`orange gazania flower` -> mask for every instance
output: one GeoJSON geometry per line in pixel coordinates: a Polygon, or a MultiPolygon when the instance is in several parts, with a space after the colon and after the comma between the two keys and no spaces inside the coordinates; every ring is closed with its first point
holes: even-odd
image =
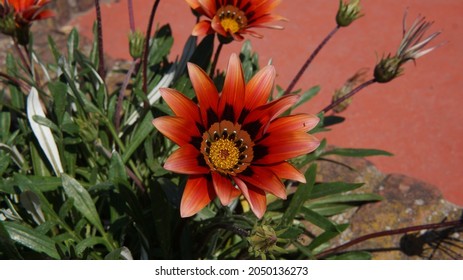
{"type": "Polygon", "coordinates": [[[2,9],[10,9],[12,6],[15,17],[15,20],[18,25],[28,25],[31,21],[45,19],[53,16],[55,14],[51,10],[45,9],[45,5],[49,4],[52,0],[0,0],[1,4],[4,8],[2,9]]]}
{"type": "Polygon", "coordinates": [[[274,85],[275,73],[274,67],[269,65],[261,70],[245,85],[242,67],[237,55],[233,54],[230,59],[221,95],[207,74],[195,64],[188,64],[189,75],[198,100],[199,106],[175,89],[161,89],[162,96],[176,116],[163,116],[153,120],[154,127],[180,147],[167,160],[164,165],[165,169],[175,172],[189,175],[181,202],[180,211],[182,217],[187,217],[195,214],[208,204],[213,198],[218,197],[223,205],[227,205],[242,193],[256,216],[261,218],[266,210],[266,192],[283,199],[287,196],[281,178],[305,182],[304,176],[286,160],[314,151],[318,147],[319,141],[307,132],[315,126],[319,120],[315,115],[301,114],[278,117],[300,99],[298,95],[288,95],[267,104],[274,85]]]}
{"type": "Polygon", "coordinates": [[[277,29],[282,29],[282,26],[272,25],[268,23],[277,20],[284,20],[281,16],[270,14],[273,9],[282,1],[280,0],[186,0],[190,7],[199,13],[209,18],[208,20],[203,20],[196,24],[191,34],[196,36],[201,35],[211,34],[215,32],[225,37],[230,37],[239,41],[243,39],[242,34],[249,34],[256,37],[261,38],[261,35],[249,29],[255,27],[263,27],[277,29]]]}

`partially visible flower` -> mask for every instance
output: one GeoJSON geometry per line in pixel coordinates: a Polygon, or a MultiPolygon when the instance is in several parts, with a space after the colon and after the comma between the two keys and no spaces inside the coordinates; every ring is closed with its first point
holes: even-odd
{"type": "MultiPolygon", "coordinates": [[[[365,81],[366,71],[368,70],[367,68],[363,68],[355,73],[353,76],[348,79],[340,89],[336,89],[334,94],[333,95],[332,99],[332,103],[350,93],[354,88],[360,84],[365,81]]],[[[350,97],[345,100],[332,109],[335,113],[339,113],[347,109],[347,108],[350,104],[352,101],[352,97],[350,97]]]]}
{"type": "Polygon", "coordinates": [[[54,16],[54,12],[44,7],[52,1],[50,0],[0,0],[0,18],[1,22],[0,24],[1,32],[11,36],[15,36],[20,44],[27,44],[29,38],[28,37],[29,28],[32,21],[45,19],[54,16]]]}
{"type": "Polygon", "coordinates": [[[374,73],[375,80],[381,83],[386,83],[399,76],[404,71],[401,67],[404,63],[410,60],[414,60],[432,51],[442,45],[441,44],[424,49],[432,40],[440,34],[440,31],[435,32],[423,39],[424,36],[428,29],[432,26],[433,22],[429,22],[425,20],[425,17],[419,16],[415,20],[409,30],[406,30],[405,24],[406,14],[405,14],[403,22],[403,38],[397,51],[393,57],[390,53],[387,57],[382,58],[375,68],[374,73]]]}
{"type": "Polygon", "coordinates": [[[217,33],[225,39],[240,41],[244,39],[242,35],[249,34],[255,37],[262,38],[260,34],[249,29],[251,28],[258,27],[263,27],[277,29],[284,29],[281,26],[268,24],[277,20],[285,20],[280,16],[271,14],[272,11],[282,0],[244,0],[240,1],[232,0],[184,0],[189,4],[192,9],[208,18],[197,23],[192,32],[192,35],[196,36],[217,33]]]}
{"type": "Polygon", "coordinates": [[[338,25],[338,26],[345,27],[349,25],[354,21],[363,16],[364,15],[360,13],[361,11],[360,0],[351,0],[348,3],[343,1],[344,0],[339,0],[340,4],[339,3],[339,8],[336,17],[336,21],[338,25]]]}
{"type": "Polygon", "coordinates": [[[282,199],[286,199],[286,190],[281,178],[304,182],[306,178],[286,160],[312,152],[319,146],[319,140],[307,133],[320,121],[315,115],[301,114],[278,117],[298,101],[299,95],[288,95],[267,104],[274,85],[275,73],[274,66],[268,65],[262,69],[245,85],[243,70],[238,56],[233,54],[230,59],[222,93],[219,94],[213,82],[199,66],[190,63],[188,67],[190,78],[198,100],[199,106],[179,92],[173,89],[161,89],[162,96],[176,116],[163,116],[153,120],[153,124],[161,133],[180,146],[165,162],[164,168],[171,171],[189,175],[180,206],[181,217],[186,217],[194,215],[208,204],[213,198],[218,197],[222,205],[228,205],[241,194],[245,197],[255,215],[261,219],[266,210],[266,193],[270,193],[282,199]]]}

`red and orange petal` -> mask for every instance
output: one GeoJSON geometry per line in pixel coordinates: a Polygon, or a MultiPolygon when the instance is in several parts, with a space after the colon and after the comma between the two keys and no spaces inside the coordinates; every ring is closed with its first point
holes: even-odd
{"type": "Polygon", "coordinates": [[[190,119],[179,117],[165,116],[157,118],[152,121],[153,125],[164,135],[179,146],[182,146],[187,144],[191,144],[192,137],[196,136],[201,137],[198,129],[190,119]]]}
{"type": "Polygon", "coordinates": [[[180,206],[180,211],[181,217],[189,217],[194,215],[202,209],[212,201],[216,196],[212,183],[212,181],[205,176],[190,176],[187,181],[183,194],[180,206]]]}
{"type": "Polygon", "coordinates": [[[248,202],[252,211],[259,219],[262,218],[266,211],[267,205],[266,195],[264,191],[256,187],[249,183],[246,183],[239,178],[235,178],[235,182],[248,202]]]}
{"type": "MultiPolygon", "coordinates": [[[[45,19],[54,16],[54,12],[50,10],[44,8],[44,6],[50,3],[50,0],[9,0],[8,3],[13,6],[14,10],[18,14],[24,19],[29,21],[36,20],[45,19]]],[[[2,0],[3,4],[5,4],[5,0],[2,0]]]]}
{"type": "Polygon", "coordinates": [[[206,174],[210,173],[210,168],[201,162],[202,154],[198,150],[198,149],[191,145],[184,145],[172,153],[166,161],[164,165],[165,169],[170,171],[182,174],[206,174]]]}

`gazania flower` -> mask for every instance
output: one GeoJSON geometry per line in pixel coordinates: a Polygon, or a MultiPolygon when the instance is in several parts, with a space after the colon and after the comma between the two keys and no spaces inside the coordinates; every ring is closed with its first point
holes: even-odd
{"type": "Polygon", "coordinates": [[[45,5],[49,4],[51,0],[0,0],[0,31],[5,34],[16,37],[19,43],[23,45],[27,44],[29,40],[29,28],[32,21],[44,19],[54,16],[54,14],[51,10],[45,9],[45,5]]]}
{"type": "Polygon", "coordinates": [[[250,34],[261,39],[262,35],[248,29],[256,27],[263,27],[277,29],[282,29],[282,26],[272,25],[268,23],[277,20],[284,20],[281,16],[270,14],[275,7],[282,1],[280,0],[191,0],[186,0],[192,9],[205,16],[210,19],[200,21],[194,28],[192,34],[196,36],[217,33],[226,38],[232,38],[239,41],[243,39],[243,34],[250,34]]]}
{"type": "Polygon", "coordinates": [[[286,160],[314,151],[318,147],[319,141],[307,132],[315,126],[319,120],[315,115],[301,114],[278,117],[300,99],[298,95],[288,95],[267,104],[274,85],[275,73],[273,66],[267,66],[260,71],[245,85],[243,71],[238,56],[233,54],[230,59],[222,93],[220,94],[207,74],[196,65],[189,63],[188,68],[190,78],[198,100],[199,106],[174,89],[162,89],[160,93],[175,115],[156,118],[152,123],[159,131],[180,147],[167,160],[164,165],[165,169],[175,172],[189,175],[183,195],[180,208],[181,217],[193,216],[217,196],[223,205],[227,205],[241,193],[249,203],[251,209],[258,218],[262,217],[266,210],[266,192],[283,199],[287,196],[281,178],[305,182],[304,176],[286,160]]]}
{"type": "Polygon", "coordinates": [[[0,0],[2,9],[8,9],[12,7],[14,11],[15,17],[15,21],[19,24],[28,24],[35,20],[45,19],[53,16],[55,14],[51,10],[45,9],[45,5],[49,4],[52,0],[0,0]]]}

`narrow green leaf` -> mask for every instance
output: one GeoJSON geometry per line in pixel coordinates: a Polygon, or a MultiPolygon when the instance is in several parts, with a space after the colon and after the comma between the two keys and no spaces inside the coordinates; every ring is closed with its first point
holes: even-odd
{"type": "Polygon", "coordinates": [[[123,182],[127,181],[128,177],[127,176],[126,167],[123,162],[121,156],[115,150],[112,154],[109,173],[109,180],[116,184],[118,182],[123,182]]]}
{"type": "Polygon", "coordinates": [[[293,220],[298,213],[300,209],[303,204],[309,197],[314,185],[315,181],[317,166],[316,164],[312,164],[306,172],[305,175],[307,183],[299,185],[294,195],[293,196],[289,205],[282,217],[280,225],[281,228],[285,228],[292,224],[293,220]]]}
{"type": "Polygon", "coordinates": [[[53,97],[53,105],[54,111],[56,118],[57,123],[58,121],[58,126],[61,126],[62,123],[64,118],[64,115],[66,111],[67,92],[68,86],[65,84],[59,81],[55,81],[48,84],[48,87],[53,97]]]}
{"type": "Polygon", "coordinates": [[[11,239],[20,244],[33,250],[37,252],[45,253],[52,258],[59,259],[59,255],[55,247],[55,242],[51,238],[32,229],[22,225],[12,222],[2,222],[4,227],[8,233],[11,239]]]}
{"type": "Polygon", "coordinates": [[[104,259],[107,260],[133,260],[132,254],[128,248],[124,246],[116,249],[107,254],[104,259]]]}
{"type": "Polygon", "coordinates": [[[78,48],[79,42],[79,36],[78,31],[74,28],[73,28],[68,37],[67,43],[68,53],[68,60],[70,63],[74,62],[74,56],[75,52],[78,48]]]}
{"type": "Polygon", "coordinates": [[[62,177],[62,181],[63,187],[68,197],[74,199],[74,205],[78,211],[82,213],[83,216],[101,232],[105,232],[104,231],[102,224],[95,206],[91,197],[85,188],[76,180],[72,178],[68,175],[63,173],[62,177]]]}
{"type": "Polygon", "coordinates": [[[316,85],[318,86],[314,86],[308,90],[299,95],[301,97],[296,104],[292,106],[292,109],[294,109],[310,100],[311,99],[320,91],[320,86],[316,85]]]}
{"type": "Polygon", "coordinates": [[[301,208],[301,212],[304,216],[304,219],[308,221],[322,229],[326,231],[339,231],[336,224],[335,224],[327,218],[314,211],[304,207],[301,208]]]}
{"type": "Polygon", "coordinates": [[[77,244],[76,247],[76,251],[77,255],[82,255],[87,248],[91,248],[96,245],[100,244],[105,245],[105,241],[104,238],[100,237],[90,237],[85,239],[84,239],[77,244]]]}
{"type": "Polygon", "coordinates": [[[19,252],[18,251],[6,229],[3,222],[0,221],[0,257],[4,256],[2,257],[12,260],[18,260],[23,259],[19,252]]]}
{"type": "Polygon", "coordinates": [[[148,112],[145,116],[140,124],[136,129],[134,135],[127,145],[125,153],[122,155],[122,159],[125,164],[128,160],[129,160],[132,155],[139,147],[148,136],[154,129],[154,127],[152,123],[153,116],[151,112],[148,112]]]}
{"type": "Polygon", "coordinates": [[[309,198],[311,199],[315,199],[326,196],[345,192],[353,190],[358,188],[364,185],[363,183],[355,183],[333,182],[329,182],[327,183],[323,183],[317,184],[315,185],[309,198]]]}
{"type": "Polygon", "coordinates": [[[370,193],[366,193],[368,194],[354,194],[338,195],[334,195],[330,196],[307,203],[306,206],[322,205],[326,204],[335,203],[352,203],[363,202],[378,201],[383,199],[381,195],[370,193]]]}
{"type": "Polygon", "coordinates": [[[394,155],[386,151],[376,149],[344,148],[336,148],[331,150],[330,150],[323,153],[322,156],[331,155],[337,155],[353,157],[358,157],[377,156],[390,156],[394,155]]]}
{"type": "Polygon", "coordinates": [[[348,224],[338,225],[338,230],[336,231],[327,231],[319,235],[314,239],[312,241],[306,248],[312,251],[324,244],[328,242],[337,236],[341,233],[346,229],[347,229],[349,225],[348,224]]]}

